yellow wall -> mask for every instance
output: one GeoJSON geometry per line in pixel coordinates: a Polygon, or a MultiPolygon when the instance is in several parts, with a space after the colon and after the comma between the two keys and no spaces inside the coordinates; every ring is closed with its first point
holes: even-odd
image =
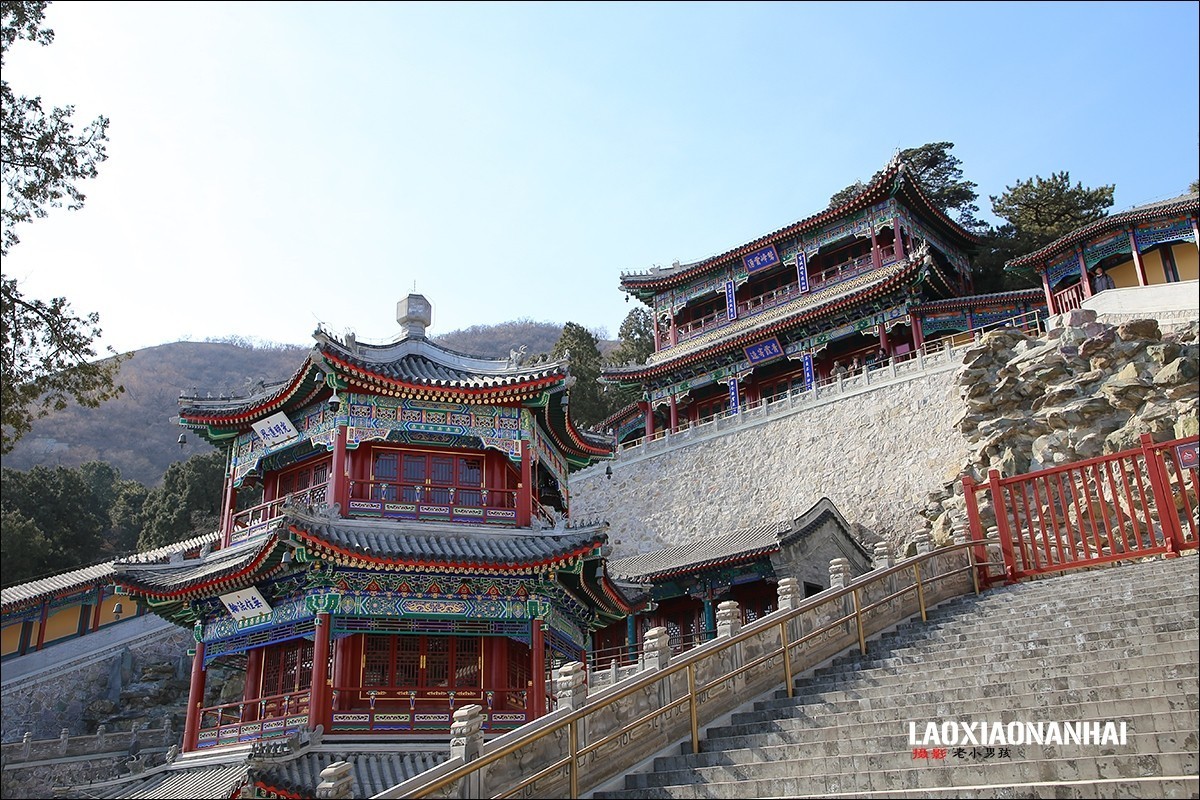
{"type": "MultiPolygon", "coordinates": [[[[1138,279],[1132,258],[1128,261],[1124,261],[1117,265],[1106,270],[1107,274],[1113,279],[1116,288],[1135,287],[1139,285],[1138,279]]],[[[1093,275],[1089,270],[1089,276],[1093,275]]]]}
{"type": "Polygon", "coordinates": [[[18,651],[19,647],[22,624],[19,620],[4,627],[2,631],[2,646],[0,646],[0,655],[7,656],[18,651]]]}
{"type": "Polygon", "coordinates": [[[1196,280],[1200,275],[1200,253],[1195,245],[1191,243],[1177,243],[1172,246],[1172,250],[1180,280],[1196,280]]]}
{"type": "MultiPolygon", "coordinates": [[[[1200,260],[1196,246],[1190,243],[1180,243],[1171,246],[1180,281],[1197,280],[1200,260]]],[[[1148,285],[1159,285],[1167,282],[1160,249],[1142,254],[1142,259],[1148,285]]],[[[1132,257],[1106,270],[1112,278],[1117,288],[1134,287],[1139,285],[1132,257]]]]}
{"type": "Polygon", "coordinates": [[[75,603],[58,609],[52,612],[47,620],[46,631],[44,640],[46,644],[59,639],[76,636],[79,628],[80,606],[75,603]]]}

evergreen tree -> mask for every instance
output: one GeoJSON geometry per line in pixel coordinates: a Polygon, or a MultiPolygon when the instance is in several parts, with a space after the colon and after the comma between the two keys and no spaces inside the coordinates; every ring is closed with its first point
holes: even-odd
{"type": "MultiPolygon", "coordinates": [[[[108,526],[107,510],[78,470],[62,467],[52,468],[37,466],[26,472],[4,469],[0,487],[0,510],[5,514],[14,514],[32,523],[50,543],[51,568],[59,572],[102,561],[107,551],[105,537],[108,526]]],[[[13,553],[8,549],[4,549],[6,559],[13,553]]]]}
{"type": "MultiPolygon", "coordinates": [[[[956,146],[950,142],[936,142],[900,151],[899,156],[931,202],[965,228],[972,231],[981,231],[986,226],[975,217],[978,212],[976,184],[963,178],[962,161],[948,152],[956,146]]],[[[867,184],[857,180],[830,198],[830,207],[836,207],[850,200],[864,190],[882,175],[882,171],[876,173],[867,184]]]]}
{"type": "Polygon", "coordinates": [[[607,417],[599,379],[602,361],[596,337],[584,327],[576,323],[567,322],[551,354],[556,359],[569,358],[569,370],[576,381],[570,390],[570,411],[572,419],[581,427],[591,427],[607,417]]]}
{"type": "Polygon", "coordinates": [[[974,262],[974,282],[977,293],[1040,286],[1040,279],[1034,270],[1030,269],[1019,275],[1003,271],[1007,261],[1035,251],[1078,228],[1105,217],[1113,202],[1114,185],[1086,188],[1078,181],[1072,187],[1068,171],[1062,171],[1044,179],[1039,176],[1016,183],[999,196],[990,196],[994,213],[1006,221],[985,236],[985,246],[974,262]]]}
{"type": "Polygon", "coordinates": [[[142,530],[137,545],[139,550],[145,550],[169,544],[218,530],[225,473],[225,455],[216,449],[170,465],[164,475],[162,484],[149,492],[141,507],[142,530]]]}
{"type": "MultiPolygon", "coordinates": [[[[0,106],[0,151],[4,189],[0,251],[7,269],[11,248],[19,242],[15,226],[47,215],[50,208],[61,207],[65,201],[70,209],[81,208],[85,199],[76,184],[97,174],[97,165],[106,159],[105,145],[108,120],[101,116],[77,132],[72,119],[73,106],[44,109],[40,97],[17,96],[8,83],[9,70],[3,64],[11,46],[21,39],[47,46],[53,41],[53,31],[41,25],[47,2],[19,2],[7,0],[0,5],[0,106]]],[[[54,410],[62,410],[70,400],[92,408],[124,391],[115,381],[121,358],[97,362],[93,342],[101,334],[96,313],[76,317],[65,298],[55,298],[48,302],[23,296],[17,281],[4,274],[0,278],[0,453],[8,453],[34,422],[54,410]]]]}
{"type": "Polygon", "coordinates": [[[611,357],[611,363],[615,365],[632,364],[643,364],[654,351],[653,322],[649,311],[643,308],[635,308],[628,313],[622,322],[618,333],[620,344],[611,357]]]}

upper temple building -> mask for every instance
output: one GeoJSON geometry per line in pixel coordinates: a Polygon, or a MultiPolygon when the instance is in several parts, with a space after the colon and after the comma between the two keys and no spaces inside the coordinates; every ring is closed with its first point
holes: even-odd
{"type": "Polygon", "coordinates": [[[1045,308],[1044,292],[1033,290],[972,296],[970,258],[980,241],[930,202],[903,162],[896,158],[853,199],[707,259],[621,275],[620,288],[651,308],[655,350],[645,363],[607,368],[602,377],[607,383],[641,387],[644,399],[606,421],[617,442],[685,426],[776,398],[848,372],[878,367],[919,353],[924,343],[1045,308]]]}
{"type": "Polygon", "coordinates": [[[486,709],[488,731],[508,730],[547,712],[546,673],[558,661],[582,660],[592,632],[623,618],[631,606],[606,576],[606,523],[569,520],[568,472],[610,454],[609,438],[579,431],[570,419],[567,397],[574,380],[565,361],[478,358],[446,349],[424,336],[431,317],[428,300],[414,293],[398,303],[399,338],[388,344],[371,344],[316,331],[314,348],[289,378],[242,397],[180,397],[179,424],[223,450],[227,466],[219,535],[199,553],[118,561],[113,568],[118,593],[134,604],[192,630],[195,645],[183,745],[185,752],[319,730],[327,735],[406,736],[449,732],[454,709],[473,702],[486,709]],[[207,672],[218,663],[244,676],[244,688],[232,702],[205,702],[207,672]]]}

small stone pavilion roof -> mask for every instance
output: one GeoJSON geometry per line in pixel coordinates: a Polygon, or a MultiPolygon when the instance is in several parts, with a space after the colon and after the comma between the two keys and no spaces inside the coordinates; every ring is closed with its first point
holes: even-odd
{"type": "Polygon", "coordinates": [[[792,529],[789,522],[775,522],[733,531],[652,552],[614,560],[609,565],[609,572],[618,579],[638,584],[647,584],[688,572],[695,572],[750,560],[779,551],[782,534],[792,529]]]}
{"type": "Polygon", "coordinates": [[[1194,192],[1165,200],[1146,204],[1113,214],[1083,226],[1033,252],[1005,262],[1006,272],[1019,267],[1033,266],[1040,271],[1044,271],[1048,262],[1097,236],[1137,223],[1184,214],[1195,216],[1200,212],[1200,193],[1194,192]]]}
{"type": "MultiPolygon", "coordinates": [[[[831,519],[836,520],[842,531],[849,532],[849,525],[829,498],[822,498],[806,512],[793,520],[776,522],[747,527],[651,552],[610,561],[608,567],[610,574],[622,582],[641,585],[665,581],[686,573],[695,573],[750,561],[779,552],[785,547],[831,519]]],[[[865,547],[858,543],[861,550],[866,553],[865,547]]]]}

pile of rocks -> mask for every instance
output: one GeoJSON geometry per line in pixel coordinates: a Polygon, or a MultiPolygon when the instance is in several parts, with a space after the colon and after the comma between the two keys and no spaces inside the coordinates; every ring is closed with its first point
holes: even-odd
{"type": "Polygon", "coordinates": [[[1134,320],[1115,326],[1097,322],[1094,310],[1076,310],[1066,315],[1062,325],[1037,338],[1012,328],[991,332],[967,352],[956,379],[965,408],[954,424],[965,436],[971,449],[966,463],[956,468],[942,489],[930,494],[923,514],[938,544],[950,542],[953,528],[966,520],[961,477],[967,474],[982,482],[993,468],[1006,477],[1137,447],[1141,435],[1148,432],[1158,443],[1198,433],[1200,325],[1194,321],[1164,335],[1154,319],[1134,320]]]}

